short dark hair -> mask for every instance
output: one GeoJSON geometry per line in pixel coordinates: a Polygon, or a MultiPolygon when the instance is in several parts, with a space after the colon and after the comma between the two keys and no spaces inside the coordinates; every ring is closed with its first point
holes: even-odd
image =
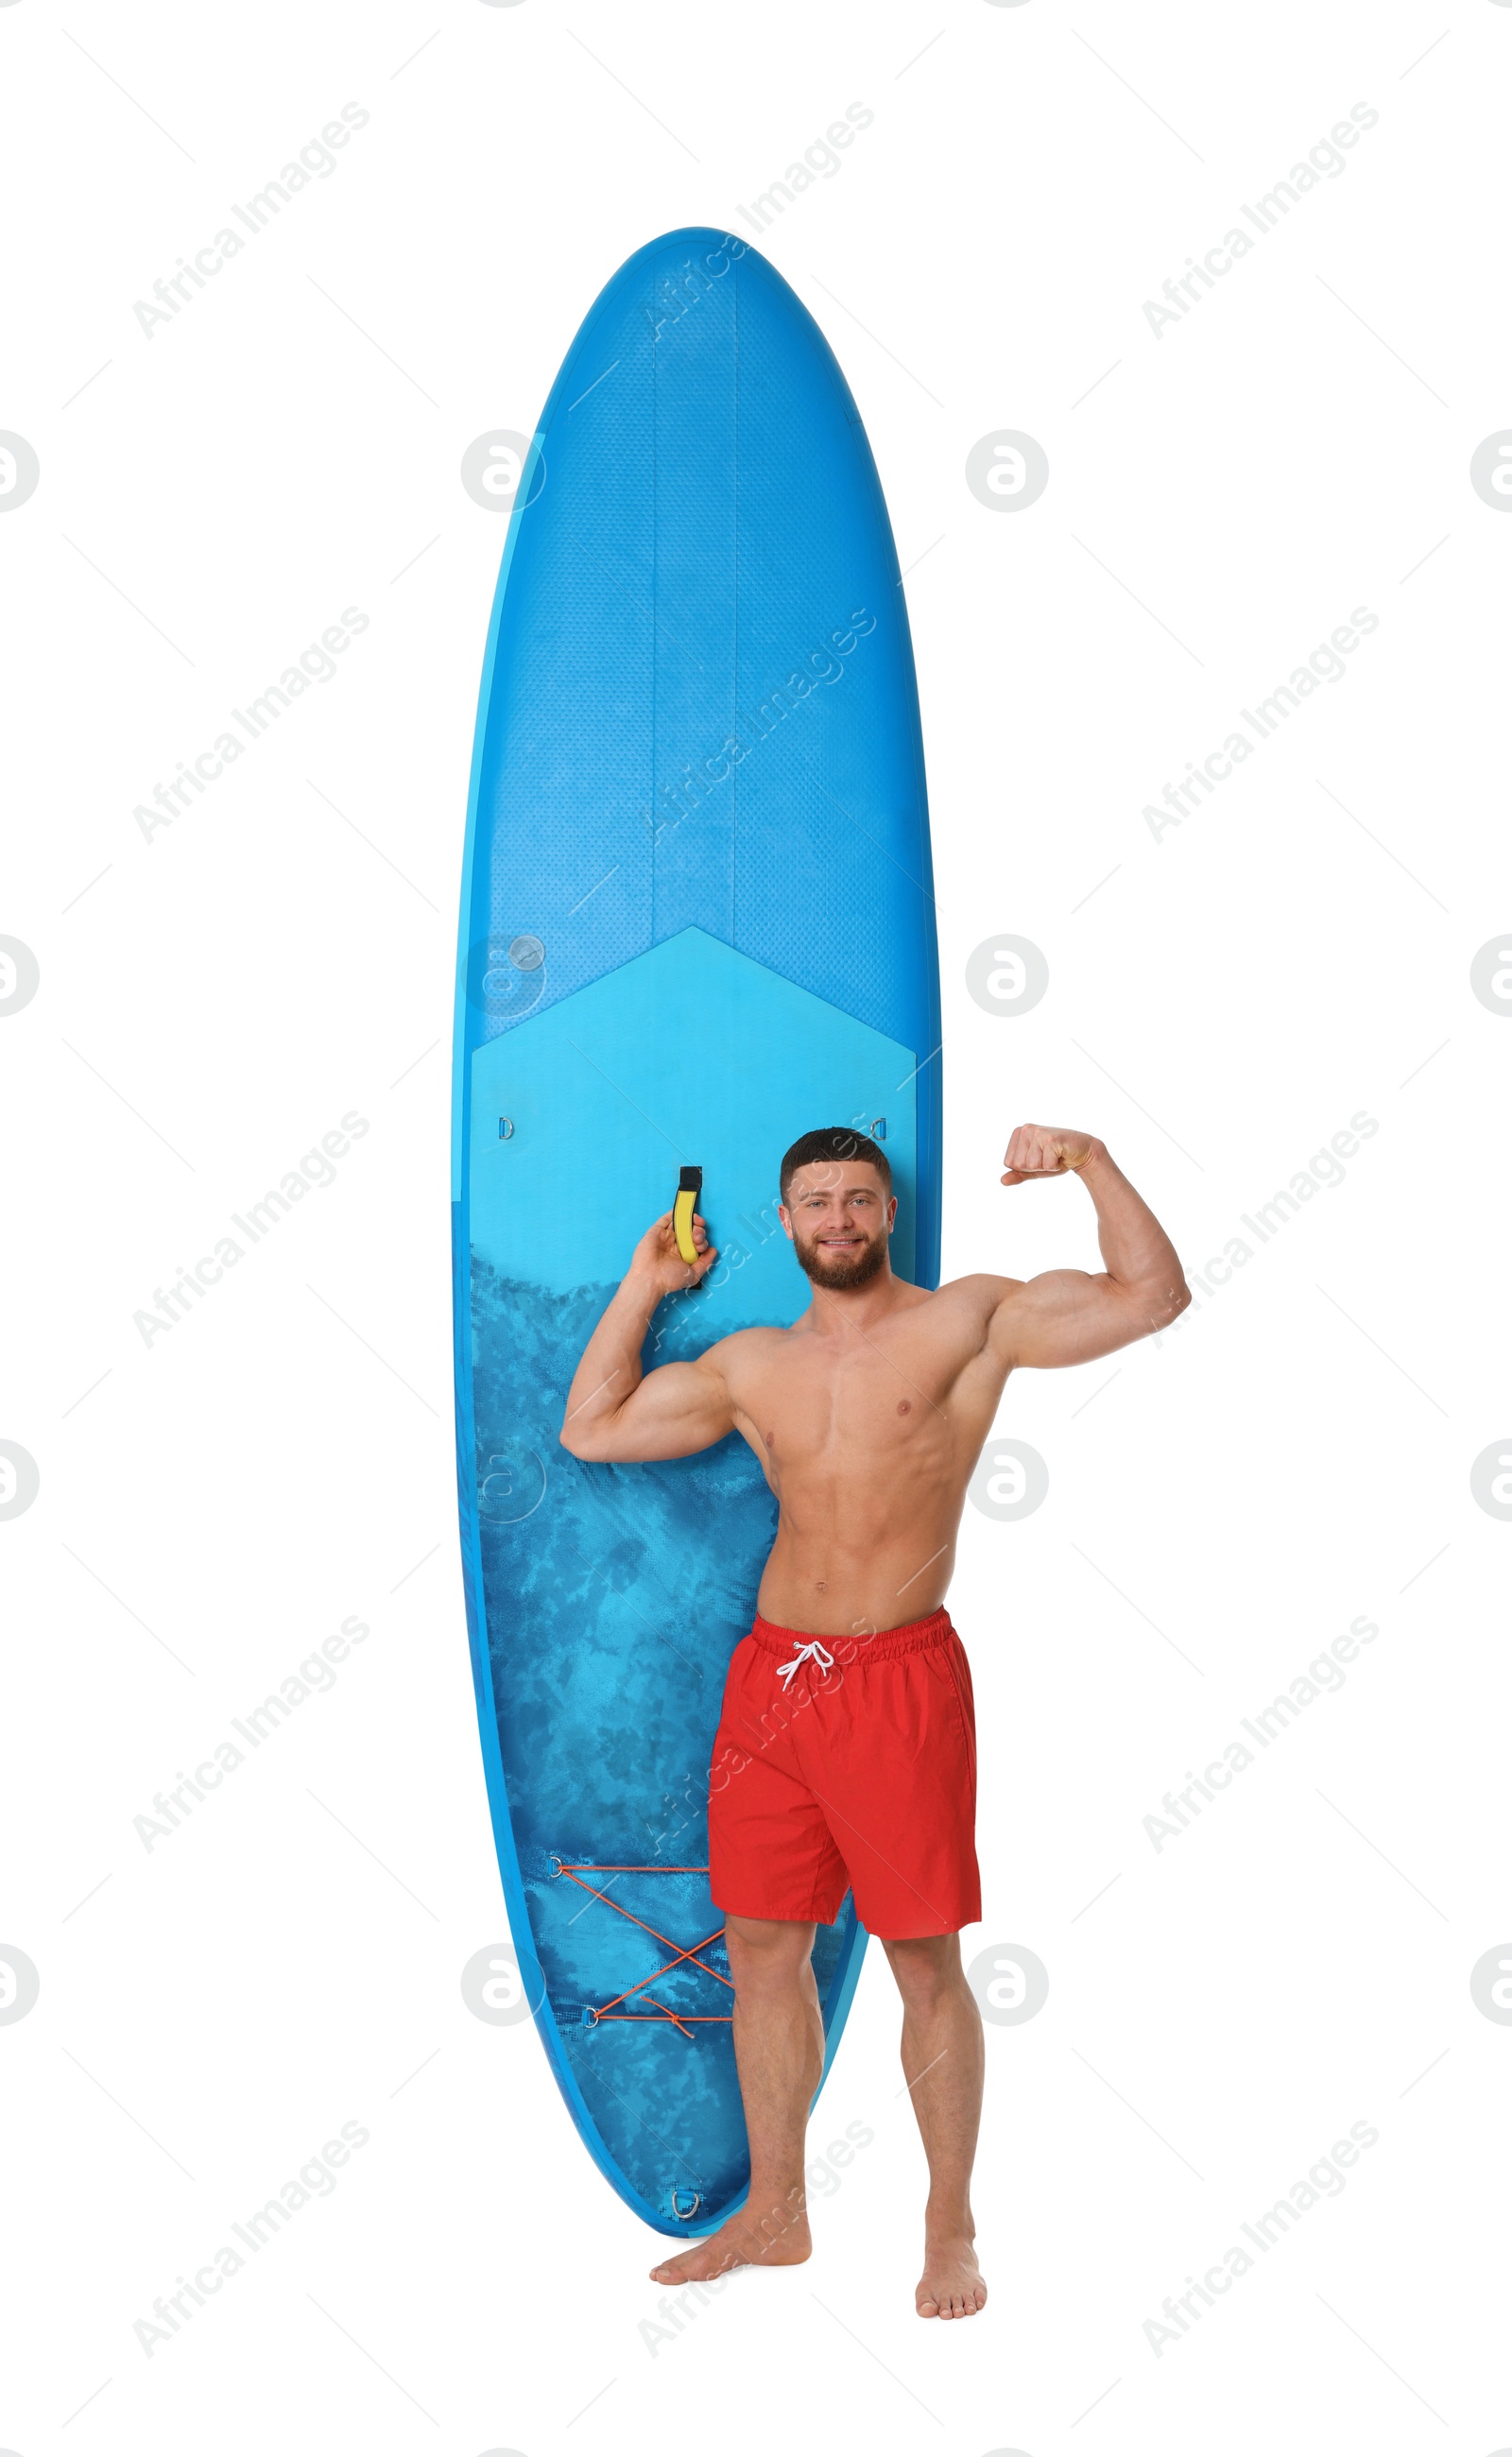
{"type": "Polygon", "coordinates": [[[863,1161],[875,1167],[881,1179],[885,1195],[892,1194],[892,1172],[884,1150],[870,1137],[852,1127],[829,1127],[812,1130],[802,1135],[784,1154],[779,1172],[779,1197],[785,1204],[792,1179],[798,1169],[816,1161],[863,1161]]]}

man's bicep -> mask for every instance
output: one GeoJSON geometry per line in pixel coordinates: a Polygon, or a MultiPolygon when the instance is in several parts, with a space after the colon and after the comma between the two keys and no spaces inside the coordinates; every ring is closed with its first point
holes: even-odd
{"type": "MultiPolygon", "coordinates": [[[[646,1461],[689,1456],[711,1446],[735,1428],[729,1394],[717,1366],[705,1359],[671,1362],[647,1373],[626,1402],[606,1419],[596,1420],[577,1455],[609,1461],[646,1461]]],[[[563,1429],[570,1443],[571,1420],[563,1429]]]]}
{"type": "Polygon", "coordinates": [[[1141,1319],[1128,1293],[1106,1274],[1057,1269],[1013,1286],[994,1311],[988,1341],[999,1360],[1009,1367],[1052,1368],[1095,1360],[1136,1339],[1154,1325],[1141,1319]]]}

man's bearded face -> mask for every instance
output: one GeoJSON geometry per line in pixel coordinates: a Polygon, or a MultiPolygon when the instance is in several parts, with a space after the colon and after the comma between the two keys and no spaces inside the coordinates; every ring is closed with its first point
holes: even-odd
{"type": "Polygon", "coordinates": [[[787,1199],[797,1260],[815,1287],[842,1291],[862,1287],[881,1273],[887,1260],[890,1208],[876,1169],[870,1164],[817,1162],[796,1172],[787,1199]]]}

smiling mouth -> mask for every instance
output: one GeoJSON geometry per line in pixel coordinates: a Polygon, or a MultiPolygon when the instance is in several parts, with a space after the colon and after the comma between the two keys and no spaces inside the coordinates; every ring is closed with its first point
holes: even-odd
{"type": "Polygon", "coordinates": [[[862,1286],[886,1266],[886,1233],[869,1233],[862,1228],[843,1228],[813,1230],[807,1240],[796,1235],[798,1264],[818,1288],[850,1289],[862,1286]]]}

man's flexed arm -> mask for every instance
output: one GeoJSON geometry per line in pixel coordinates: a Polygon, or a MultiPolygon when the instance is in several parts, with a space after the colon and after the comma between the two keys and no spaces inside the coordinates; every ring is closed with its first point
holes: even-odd
{"type": "Polygon", "coordinates": [[[1016,1128],[1007,1147],[1003,1184],[1011,1187],[1074,1170],[1083,1179],[1096,1210],[1104,1271],[1051,1270],[1016,1285],[995,1309],[989,1335],[991,1345],[1005,1364],[1052,1368],[1094,1359],[1167,1325],[1190,1304],[1191,1296],[1176,1251],[1158,1221],[1097,1139],[1080,1131],[1025,1125],[1016,1128]]]}
{"type": "Polygon", "coordinates": [[[698,1261],[688,1267],[677,1253],[670,1211],[657,1220],[639,1242],[626,1277],[598,1324],[583,1354],[569,1394],[560,1441],[573,1456],[590,1460],[644,1461],[687,1456],[711,1446],[735,1427],[730,1400],[716,1364],[710,1359],[667,1364],[643,1376],[640,1352],[655,1310],[663,1296],[697,1285],[715,1260],[701,1216],[694,1216],[694,1237],[698,1261]]]}

